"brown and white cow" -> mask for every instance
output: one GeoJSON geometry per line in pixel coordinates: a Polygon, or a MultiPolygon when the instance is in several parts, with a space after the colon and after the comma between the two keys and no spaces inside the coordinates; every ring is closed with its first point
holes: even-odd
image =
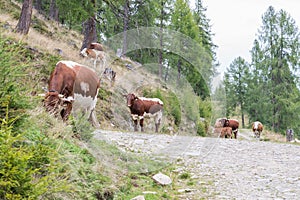
{"type": "Polygon", "coordinates": [[[228,138],[232,138],[232,128],[230,127],[222,127],[221,129],[220,138],[225,138],[223,137],[228,138]]]}
{"type": "Polygon", "coordinates": [[[261,133],[263,130],[263,126],[261,122],[257,121],[256,121],[252,123],[252,129],[254,136],[254,137],[259,138],[260,138],[261,133]]]}
{"type": "Polygon", "coordinates": [[[239,124],[238,120],[234,119],[229,119],[223,118],[219,120],[220,122],[223,126],[224,127],[231,127],[232,129],[233,135],[234,133],[234,138],[237,139],[238,130],[239,126],[239,124]]]}
{"type": "Polygon", "coordinates": [[[97,75],[94,71],[87,67],[72,61],[59,61],[56,66],[50,77],[48,87],[48,91],[45,96],[44,103],[45,108],[48,112],[53,113],[57,116],[59,112],[63,120],[66,121],[70,115],[71,111],[75,114],[79,111],[83,111],[85,115],[92,123],[95,127],[99,127],[99,123],[96,118],[94,111],[97,102],[97,98],[98,92],[100,85],[100,81],[97,75]]]}
{"type": "Polygon", "coordinates": [[[88,57],[94,60],[94,68],[96,68],[97,62],[97,61],[102,62],[102,66],[105,66],[105,56],[104,49],[102,45],[98,43],[91,43],[88,47],[83,49],[80,53],[80,55],[84,57],[88,57]]]}
{"type": "Polygon", "coordinates": [[[158,132],[158,129],[162,119],[163,111],[163,103],[160,99],[156,98],[152,98],[138,97],[131,93],[130,94],[124,95],[126,97],[127,101],[127,105],[130,109],[131,115],[134,122],[134,130],[136,131],[138,130],[137,125],[139,119],[140,123],[141,131],[143,132],[144,130],[143,125],[144,117],[154,117],[155,121],[155,131],[158,132]]]}

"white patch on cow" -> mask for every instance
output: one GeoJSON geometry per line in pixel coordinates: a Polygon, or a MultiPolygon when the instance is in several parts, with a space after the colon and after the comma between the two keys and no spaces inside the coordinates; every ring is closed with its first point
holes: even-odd
{"type": "Polygon", "coordinates": [[[258,129],[258,126],[260,122],[256,121],[255,123],[254,121],[254,129],[258,129]]]}
{"type": "Polygon", "coordinates": [[[67,67],[72,68],[75,66],[79,66],[80,64],[77,63],[72,61],[59,61],[57,64],[60,62],[66,65],[67,67]]]}
{"type": "Polygon", "coordinates": [[[85,94],[86,93],[89,91],[89,84],[84,82],[81,82],[80,85],[82,92],[83,90],[85,94]]]}
{"type": "Polygon", "coordinates": [[[162,105],[163,105],[163,102],[158,98],[150,98],[142,97],[138,97],[139,99],[144,100],[152,101],[157,102],[162,105]]]}
{"type": "MultiPolygon", "coordinates": [[[[80,111],[86,113],[86,117],[89,118],[91,114],[91,113],[95,108],[97,101],[97,97],[96,95],[94,99],[90,96],[83,96],[82,94],[74,93],[74,99],[75,99],[73,104],[73,108],[72,112],[76,113],[80,111]]],[[[98,89],[97,92],[98,94],[98,89]]]]}
{"type": "Polygon", "coordinates": [[[144,116],[140,116],[136,114],[131,114],[132,119],[135,120],[139,120],[144,118],[144,116]]]}
{"type": "Polygon", "coordinates": [[[149,113],[147,113],[145,112],[143,116],[146,118],[154,118],[156,124],[159,123],[159,122],[162,118],[163,114],[162,110],[159,111],[153,114],[149,113]]]}

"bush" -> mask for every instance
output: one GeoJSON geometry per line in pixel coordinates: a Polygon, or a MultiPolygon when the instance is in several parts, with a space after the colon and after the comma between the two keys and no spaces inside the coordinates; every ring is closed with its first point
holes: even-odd
{"type": "Polygon", "coordinates": [[[39,197],[51,194],[56,192],[63,191],[67,189],[65,182],[62,177],[64,176],[59,173],[60,166],[57,161],[59,157],[53,148],[44,143],[44,139],[35,142],[33,141],[26,140],[23,133],[15,133],[12,126],[16,119],[3,118],[5,119],[1,119],[0,140],[0,199],[10,199],[14,200],[19,199],[36,199],[39,197]]]}
{"type": "Polygon", "coordinates": [[[162,93],[160,89],[153,90],[149,89],[144,89],[143,92],[143,96],[151,98],[157,98],[161,99],[164,103],[164,112],[166,116],[169,115],[171,115],[173,119],[175,124],[178,127],[180,125],[181,121],[181,109],[179,100],[175,94],[176,93],[174,93],[170,91],[162,93]]]}
{"type": "Polygon", "coordinates": [[[207,134],[207,128],[208,130],[207,123],[205,122],[198,122],[197,125],[197,133],[200,137],[201,136],[205,137],[207,134]]]}
{"type": "Polygon", "coordinates": [[[6,108],[8,107],[10,111],[10,118],[16,118],[16,116],[23,116],[21,115],[24,111],[24,109],[29,108],[30,104],[27,97],[24,92],[25,90],[23,85],[27,85],[22,82],[22,77],[25,77],[24,71],[28,64],[27,64],[26,60],[21,59],[22,55],[26,54],[25,50],[23,50],[20,44],[12,41],[8,39],[2,39],[0,35],[0,70],[1,71],[0,76],[0,117],[1,119],[5,118],[6,112],[6,108]]]}

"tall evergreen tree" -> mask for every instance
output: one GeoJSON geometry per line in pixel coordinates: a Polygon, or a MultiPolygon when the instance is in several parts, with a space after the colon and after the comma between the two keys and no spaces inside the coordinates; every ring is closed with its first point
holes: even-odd
{"type": "Polygon", "coordinates": [[[248,85],[249,71],[249,64],[241,57],[237,57],[230,65],[228,70],[225,74],[225,79],[224,79],[226,95],[227,107],[227,113],[229,114],[234,112],[237,107],[239,107],[241,112],[242,123],[242,127],[245,127],[245,116],[246,108],[245,110],[246,97],[248,85]]]}
{"type": "MultiPolygon", "coordinates": [[[[185,0],[176,0],[174,7],[174,9],[171,20],[171,26],[173,30],[178,31],[188,36],[197,42],[200,43],[200,38],[199,38],[197,26],[194,20],[189,6],[187,1],[185,0]]],[[[177,59],[177,65],[176,63],[177,69],[177,82],[179,83],[182,74],[185,69],[182,68],[187,67],[190,65],[180,57],[178,58],[177,59]]],[[[183,41],[174,41],[178,43],[177,45],[179,49],[180,48],[184,46],[183,41]]]]}
{"type": "Polygon", "coordinates": [[[294,21],[285,11],[281,10],[277,13],[271,5],[263,16],[263,24],[259,33],[258,41],[261,48],[262,53],[264,57],[263,61],[265,69],[268,73],[268,87],[270,92],[271,114],[270,112],[271,120],[271,126],[275,132],[285,129],[288,122],[288,111],[291,103],[290,98],[293,93],[299,90],[295,90],[296,85],[293,70],[299,69],[299,33],[294,21]]]}
{"type": "Polygon", "coordinates": [[[270,108],[269,98],[270,94],[270,88],[267,87],[268,83],[268,71],[264,62],[264,55],[261,49],[257,40],[255,40],[254,45],[251,51],[252,60],[250,77],[248,83],[248,92],[246,97],[247,101],[246,105],[249,116],[249,122],[260,121],[266,125],[268,122],[270,113],[267,111],[271,109],[270,108]]]}

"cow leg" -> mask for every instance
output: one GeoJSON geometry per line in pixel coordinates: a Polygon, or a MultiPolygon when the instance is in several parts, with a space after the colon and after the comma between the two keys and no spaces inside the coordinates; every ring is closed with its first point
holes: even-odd
{"type": "Polygon", "coordinates": [[[159,127],[161,122],[162,116],[163,114],[161,109],[157,114],[155,118],[155,132],[158,132],[159,127]]]}
{"type": "Polygon", "coordinates": [[[62,111],[60,113],[63,120],[63,121],[67,121],[72,109],[72,104],[70,103],[66,103],[66,108],[62,109],[62,111]]]}
{"type": "Polygon", "coordinates": [[[138,126],[138,120],[136,119],[134,119],[134,131],[138,131],[137,124],[138,126]]]}
{"type": "Polygon", "coordinates": [[[143,124],[144,118],[141,118],[140,121],[141,132],[144,132],[144,129],[143,124]]]}
{"type": "Polygon", "coordinates": [[[100,125],[96,117],[94,110],[92,110],[90,114],[89,120],[91,121],[93,126],[96,128],[100,128],[100,125]]]}
{"type": "Polygon", "coordinates": [[[155,128],[155,132],[158,132],[159,127],[161,120],[162,119],[158,119],[157,121],[156,119],[155,128]]]}
{"type": "Polygon", "coordinates": [[[237,139],[237,135],[238,129],[237,129],[233,131],[234,135],[234,139],[237,139]]]}

